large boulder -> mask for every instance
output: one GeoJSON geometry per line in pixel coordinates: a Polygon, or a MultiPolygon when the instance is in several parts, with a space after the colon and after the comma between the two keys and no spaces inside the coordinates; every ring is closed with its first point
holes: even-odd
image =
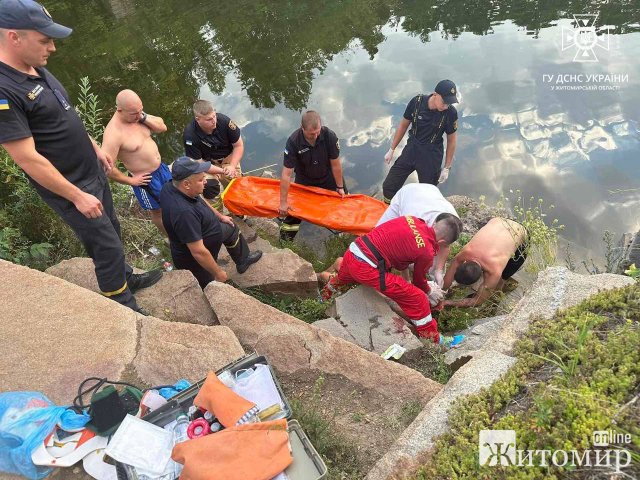
{"type": "Polygon", "coordinates": [[[220,261],[220,265],[227,273],[232,281],[242,288],[251,288],[258,287],[265,292],[288,297],[307,298],[318,298],[318,286],[316,274],[311,264],[287,248],[269,253],[264,253],[261,259],[249,267],[245,273],[238,275],[235,265],[232,261],[220,261]]]}
{"type": "Polygon", "coordinates": [[[481,228],[492,218],[496,216],[507,216],[507,212],[503,209],[498,210],[481,204],[469,197],[461,195],[453,195],[446,198],[455,208],[464,226],[463,232],[473,235],[481,228]]]}
{"type": "MultiPolygon", "coordinates": [[[[136,300],[140,306],[156,317],[171,321],[208,325],[212,325],[217,323],[215,315],[207,302],[197,281],[189,271],[183,270],[176,270],[163,273],[163,278],[156,284],[148,288],[140,290],[135,293],[136,300]]],[[[93,261],[89,258],[76,257],[62,262],[47,269],[46,273],[60,278],[95,292],[99,292],[93,261]]]]}
{"type": "Polygon", "coordinates": [[[139,350],[133,364],[140,378],[150,385],[174,384],[179,378],[185,378],[193,383],[204,378],[209,371],[215,371],[243,356],[244,352],[238,340],[230,329],[224,326],[215,326],[209,327],[168,322],[145,316],[142,321],[139,350]]]}
{"type": "Polygon", "coordinates": [[[414,399],[423,404],[442,388],[440,384],[424,377],[414,370],[399,364],[383,360],[380,356],[334,336],[323,330],[315,327],[260,302],[229,285],[215,282],[206,286],[205,293],[216,313],[221,324],[230,327],[245,347],[265,355],[277,370],[284,373],[314,370],[332,374],[339,374],[358,385],[381,393],[393,401],[402,398],[406,401],[414,399]]]}
{"type": "Polygon", "coordinates": [[[268,238],[277,239],[279,238],[279,225],[275,220],[266,218],[256,217],[247,217],[245,221],[247,225],[255,230],[259,235],[263,235],[268,238]]]}
{"type": "Polygon", "coordinates": [[[69,405],[77,393],[78,386],[84,379],[93,376],[119,380],[136,355],[137,337],[136,325],[140,315],[102,296],[50,275],[0,260],[0,288],[3,293],[2,328],[0,347],[2,358],[0,369],[0,391],[23,390],[44,392],[54,403],[69,405]]]}
{"type": "Polygon", "coordinates": [[[404,321],[397,316],[389,306],[383,296],[370,287],[359,286],[336,298],[335,303],[335,318],[332,323],[328,320],[321,320],[313,324],[356,344],[367,350],[380,354],[393,344],[398,344],[410,351],[421,348],[422,344],[409,329],[404,321]],[[344,334],[339,327],[345,330],[344,334]]]}
{"type": "Polygon", "coordinates": [[[138,304],[155,317],[170,321],[203,325],[210,325],[219,324],[196,279],[189,270],[175,270],[165,273],[159,282],[149,288],[140,290],[134,294],[138,304]]]}

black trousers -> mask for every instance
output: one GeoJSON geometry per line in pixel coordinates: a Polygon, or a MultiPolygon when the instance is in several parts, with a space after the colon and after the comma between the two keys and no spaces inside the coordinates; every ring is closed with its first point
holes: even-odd
{"type": "Polygon", "coordinates": [[[400,156],[392,166],[383,183],[383,192],[384,202],[389,204],[392,198],[403,185],[408,177],[413,171],[417,171],[419,182],[435,185],[437,186],[441,170],[443,155],[442,145],[432,144],[423,145],[415,143],[410,143],[405,146],[400,156]]]}
{"type": "MultiPolygon", "coordinates": [[[[205,246],[211,253],[216,261],[221,247],[223,244],[236,265],[243,263],[249,255],[250,251],[249,247],[244,237],[236,225],[232,226],[221,222],[221,234],[203,239],[205,246]]],[[[214,281],[214,277],[205,269],[189,254],[187,255],[172,255],[175,268],[190,270],[203,289],[211,282],[214,281]]]]}
{"type": "MultiPolygon", "coordinates": [[[[289,215],[281,222],[280,229],[280,240],[293,241],[299,230],[302,220],[289,215]]],[[[299,183],[302,185],[320,187],[332,191],[337,191],[337,185],[332,174],[329,179],[324,184],[318,185],[311,185],[299,183]]],[[[342,183],[345,189],[345,194],[348,193],[346,185],[343,176],[342,183]]]]}
{"type": "Polygon", "coordinates": [[[127,279],[132,273],[131,267],[126,264],[121,238],[120,225],[116,215],[109,185],[105,174],[101,174],[77,187],[94,196],[103,204],[103,215],[94,219],[87,218],[75,208],[74,204],[59,196],[40,194],[43,199],[72,229],[83,245],[87,253],[93,260],[98,284],[102,294],[134,310],[138,309],[136,302],[127,284],[127,279]]]}

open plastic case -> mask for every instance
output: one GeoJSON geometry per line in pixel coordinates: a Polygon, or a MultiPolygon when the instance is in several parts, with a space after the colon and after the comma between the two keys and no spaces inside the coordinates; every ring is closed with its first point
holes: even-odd
{"type": "MultiPolygon", "coordinates": [[[[327,467],[296,420],[291,419],[292,411],[290,405],[283,392],[266,357],[252,353],[224,367],[216,372],[217,376],[227,371],[234,376],[239,372],[250,368],[258,364],[263,364],[268,366],[284,407],[282,417],[287,418],[290,443],[292,448],[293,456],[293,462],[284,472],[289,480],[319,480],[325,478],[327,473],[327,467]]],[[[204,379],[175,396],[163,406],[143,417],[144,420],[158,426],[162,427],[174,421],[180,413],[186,413],[193,404],[193,400],[204,383],[204,379]]],[[[116,467],[118,474],[118,480],[138,480],[135,474],[135,469],[129,468],[125,465],[116,462],[116,467]]]]}

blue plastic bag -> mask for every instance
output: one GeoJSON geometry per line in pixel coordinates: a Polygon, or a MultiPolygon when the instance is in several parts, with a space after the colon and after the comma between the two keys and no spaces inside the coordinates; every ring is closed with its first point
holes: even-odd
{"type": "Polygon", "coordinates": [[[159,394],[163,397],[168,400],[174,396],[178,393],[190,387],[191,383],[186,379],[182,379],[175,383],[173,387],[164,387],[159,390],[159,394]]]}
{"type": "Polygon", "coordinates": [[[43,479],[51,472],[53,468],[36,466],[32,463],[31,456],[32,452],[39,446],[58,423],[65,429],[73,430],[81,428],[89,421],[90,417],[85,414],[78,414],[64,406],[56,406],[45,396],[38,392],[8,392],[0,394],[0,471],[16,474],[35,480],[43,479]]]}

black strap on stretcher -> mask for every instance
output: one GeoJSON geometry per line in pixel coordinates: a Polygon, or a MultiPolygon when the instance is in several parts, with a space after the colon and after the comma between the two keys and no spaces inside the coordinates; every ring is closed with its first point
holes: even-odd
{"type": "Polygon", "coordinates": [[[367,236],[363,235],[361,238],[365,244],[369,249],[374,256],[377,262],[377,266],[376,267],[379,273],[380,292],[384,292],[386,289],[385,279],[386,271],[386,264],[384,259],[380,253],[367,236]]]}

